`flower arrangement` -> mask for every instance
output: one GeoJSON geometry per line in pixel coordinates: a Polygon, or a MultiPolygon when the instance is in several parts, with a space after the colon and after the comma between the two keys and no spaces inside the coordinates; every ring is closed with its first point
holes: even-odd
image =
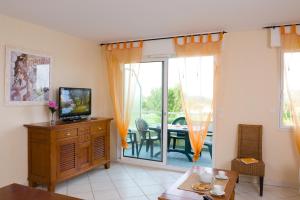
{"type": "Polygon", "coordinates": [[[48,103],[48,107],[52,114],[56,112],[58,108],[57,103],[54,101],[49,101],[48,103]]]}
{"type": "Polygon", "coordinates": [[[54,113],[57,111],[58,107],[56,101],[49,101],[48,103],[48,107],[51,113],[51,124],[54,124],[54,113]]]}

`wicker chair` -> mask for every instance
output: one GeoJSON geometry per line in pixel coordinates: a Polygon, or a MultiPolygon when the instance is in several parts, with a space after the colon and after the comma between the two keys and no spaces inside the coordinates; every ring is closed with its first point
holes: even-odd
{"type": "MultiPolygon", "coordinates": [[[[262,159],[262,126],[260,125],[251,125],[239,124],[238,129],[238,152],[237,159],[232,160],[231,165],[231,169],[235,171],[239,174],[249,175],[254,176],[258,176],[260,181],[260,196],[263,196],[263,186],[265,170],[265,165],[262,159]],[[248,158],[250,157],[254,158],[259,161],[258,163],[250,164],[245,164],[239,160],[241,159],[239,158],[248,158]]],[[[239,178],[237,181],[238,182],[239,178]]]]}

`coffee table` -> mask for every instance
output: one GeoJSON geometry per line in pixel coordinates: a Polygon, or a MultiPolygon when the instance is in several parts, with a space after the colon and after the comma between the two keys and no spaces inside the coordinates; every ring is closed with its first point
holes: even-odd
{"type": "Polygon", "coordinates": [[[0,188],[0,199],[3,200],[80,200],[80,199],[63,195],[53,193],[25,186],[17,184],[13,184],[0,188]]]}
{"type": "Polygon", "coordinates": [[[227,170],[212,168],[207,168],[196,166],[189,170],[181,177],[168,189],[164,192],[162,193],[160,197],[158,197],[158,200],[202,200],[202,195],[199,194],[194,192],[177,189],[193,172],[195,167],[196,169],[197,170],[204,170],[214,175],[218,174],[219,169],[220,170],[225,171],[229,179],[227,185],[226,183],[225,191],[225,195],[221,197],[217,197],[213,196],[213,200],[234,200],[235,192],[235,187],[237,179],[238,176],[236,172],[227,170]]]}

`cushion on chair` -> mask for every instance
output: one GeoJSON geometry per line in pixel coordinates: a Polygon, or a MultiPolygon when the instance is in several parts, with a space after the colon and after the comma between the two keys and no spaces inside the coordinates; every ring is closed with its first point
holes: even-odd
{"type": "Polygon", "coordinates": [[[240,174],[255,176],[264,176],[265,172],[265,165],[263,161],[259,161],[258,163],[248,164],[243,163],[243,162],[238,159],[233,159],[231,163],[231,169],[239,173],[240,174]]]}

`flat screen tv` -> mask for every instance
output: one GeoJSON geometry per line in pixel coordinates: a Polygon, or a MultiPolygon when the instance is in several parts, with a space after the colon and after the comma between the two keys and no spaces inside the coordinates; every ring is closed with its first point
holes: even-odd
{"type": "Polygon", "coordinates": [[[78,88],[60,87],[59,90],[59,117],[63,120],[77,120],[81,119],[86,118],[91,114],[91,89],[87,88],[78,88]]]}

